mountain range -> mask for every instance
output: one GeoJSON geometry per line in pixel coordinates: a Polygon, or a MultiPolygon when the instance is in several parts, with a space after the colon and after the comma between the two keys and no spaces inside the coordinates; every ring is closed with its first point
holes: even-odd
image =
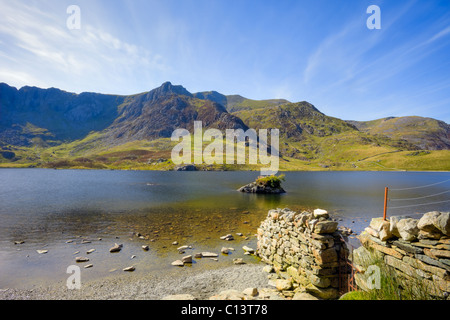
{"type": "MultiPolygon", "coordinates": [[[[280,170],[450,170],[450,126],[446,123],[435,119],[415,116],[385,118],[369,121],[347,121],[325,115],[307,101],[293,103],[285,99],[253,100],[237,95],[225,95],[215,91],[191,93],[182,86],[165,82],[159,87],[147,92],[127,96],[92,93],[75,94],[54,88],[46,89],[26,86],[19,89],[0,82],[0,167],[15,167],[88,168],[133,169],[158,169],[165,170],[174,168],[169,156],[174,143],[170,139],[172,132],[179,127],[193,132],[193,121],[202,121],[203,128],[234,129],[265,129],[278,128],[280,132],[280,170]]],[[[247,165],[199,166],[205,169],[236,169],[253,170],[254,166],[247,165]]]]}

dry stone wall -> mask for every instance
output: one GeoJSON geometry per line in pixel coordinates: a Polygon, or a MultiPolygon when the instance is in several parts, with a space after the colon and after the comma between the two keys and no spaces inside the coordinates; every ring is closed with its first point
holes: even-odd
{"type": "MultiPolygon", "coordinates": [[[[367,250],[380,255],[386,265],[390,266],[401,278],[415,280],[433,296],[444,298],[448,298],[450,294],[450,213],[434,211],[425,214],[419,219],[414,219],[410,217],[391,217],[388,221],[381,218],[374,218],[364,232],[358,236],[363,246],[355,251],[354,263],[358,264],[367,250]]],[[[360,273],[356,275],[357,283],[361,289],[367,290],[363,266],[360,273]]]]}
{"type": "Polygon", "coordinates": [[[348,250],[343,240],[343,235],[338,228],[338,223],[332,220],[325,210],[318,209],[313,212],[303,212],[299,213],[286,209],[273,209],[268,212],[267,218],[263,221],[258,229],[257,253],[264,262],[274,266],[275,271],[284,279],[284,283],[288,282],[288,288],[291,284],[319,298],[326,299],[339,298],[339,267],[347,262],[348,250]]]}

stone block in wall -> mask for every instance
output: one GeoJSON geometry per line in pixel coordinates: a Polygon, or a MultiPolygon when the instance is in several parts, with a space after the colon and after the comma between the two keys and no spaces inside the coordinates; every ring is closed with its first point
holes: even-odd
{"type": "Polygon", "coordinates": [[[388,248],[386,247],[373,242],[370,245],[370,247],[383,253],[394,257],[401,260],[402,259],[404,254],[393,248],[388,248]]]}
{"type": "Polygon", "coordinates": [[[329,248],[334,246],[335,241],[333,236],[329,234],[322,234],[312,233],[311,236],[312,239],[319,241],[324,244],[329,248]]]}
{"type": "Polygon", "coordinates": [[[366,227],[364,231],[370,235],[376,238],[379,238],[379,232],[370,227],[366,227]]]}
{"type": "Polygon", "coordinates": [[[421,270],[437,276],[443,279],[447,279],[448,277],[448,273],[445,269],[439,268],[439,267],[427,264],[422,261],[418,259],[406,256],[402,260],[407,263],[413,267],[414,268],[419,269],[421,270]]]}
{"type": "Polygon", "coordinates": [[[338,259],[337,253],[335,249],[333,248],[324,249],[324,250],[313,248],[312,251],[314,258],[318,265],[321,265],[329,263],[336,262],[338,259]]]}
{"type": "Polygon", "coordinates": [[[391,245],[391,248],[395,249],[398,252],[404,256],[406,255],[410,255],[412,254],[405,251],[394,245],[391,245]]]}
{"type": "Polygon", "coordinates": [[[376,243],[385,247],[389,248],[391,247],[390,243],[386,241],[382,241],[379,239],[369,234],[368,232],[364,231],[357,237],[359,239],[362,245],[367,247],[370,243],[376,243]]]}
{"type": "Polygon", "coordinates": [[[328,221],[318,221],[315,225],[313,231],[314,229],[314,233],[323,234],[328,234],[332,233],[336,231],[338,226],[338,222],[334,221],[328,221]]]}
{"type": "Polygon", "coordinates": [[[300,244],[299,240],[298,240],[295,235],[295,238],[292,234],[290,238],[289,237],[289,242],[290,242],[292,246],[297,246],[297,248],[300,244]]]}
{"type": "Polygon", "coordinates": [[[435,275],[432,276],[433,281],[441,291],[444,291],[450,293],[450,282],[449,280],[445,280],[435,275]]]}
{"type": "Polygon", "coordinates": [[[435,259],[443,258],[445,259],[449,259],[450,257],[450,251],[448,250],[443,250],[431,249],[425,248],[424,251],[425,254],[435,259]]]}
{"type": "Polygon", "coordinates": [[[302,212],[302,213],[296,216],[294,220],[294,224],[297,228],[301,228],[306,226],[307,225],[307,221],[313,216],[308,212],[302,212]]]}
{"type": "Polygon", "coordinates": [[[392,244],[409,253],[414,254],[421,254],[423,253],[423,249],[419,247],[415,246],[408,242],[399,240],[395,240],[397,241],[393,241],[392,244]]]}
{"type": "MultiPolygon", "coordinates": [[[[439,259],[438,261],[442,263],[446,266],[450,267],[450,259],[439,259]]],[[[450,271],[449,269],[446,270],[450,271]]]]}
{"type": "Polygon", "coordinates": [[[271,209],[270,211],[269,209],[268,215],[267,217],[271,219],[277,221],[280,215],[280,214],[279,210],[275,209],[271,209]]]}
{"type": "Polygon", "coordinates": [[[415,272],[414,268],[410,265],[397,258],[387,255],[385,255],[384,260],[386,264],[397,269],[410,276],[415,276],[415,272]]]}
{"type": "Polygon", "coordinates": [[[320,266],[312,265],[310,268],[310,270],[314,273],[312,274],[323,276],[327,276],[339,273],[336,267],[324,268],[323,268],[320,266]]]}
{"type": "MultiPolygon", "coordinates": [[[[375,230],[378,235],[377,238],[378,238],[383,241],[385,241],[393,237],[393,235],[390,230],[390,222],[385,220],[381,217],[382,218],[373,218],[370,223],[369,227],[373,230],[375,230]]],[[[371,231],[370,229],[369,232],[371,231]]]]}
{"type": "Polygon", "coordinates": [[[275,279],[275,284],[276,288],[278,291],[291,290],[293,286],[293,284],[291,280],[289,279],[277,279],[276,281],[275,279]]]}
{"type": "Polygon", "coordinates": [[[437,240],[441,238],[442,236],[443,235],[439,232],[432,232],[421,230],[419,230],[419,233],[417,238],[420,240],[423,239],[435,239],[437,240]]]}
{"type": "Polygon", "coordinates": [[[351,256],[351,260],[353,264],[362,265],[366,265],[371,262],[372,258],[372,254],[365,246],[361,246],[354,250],[353,251],[351,256]]]}
{"type": "Polygon", "coordinates": [[[319,249],[325,249],[327,248],[327,244],[324,243],[318,240],[314,239],[311,238],[309,241],[310,244],[319,249]]]}
{"type": "Polygon", "coordinates": [[[441,250],[445,250],[450,251],[450,244],[437,244],[439,245],[435,246],[435,249],[441,250]]]}
{"type": "Polygon", "coordinates": [[[435,246],[439,244],[439,241],[437,240],[424,239],[420,239],[419,241],[415,243],[415,245],[420,247],[427,248],[435,248],[435,246]]]}
{"type": "Polygon", "coordinates": [[[305,287],[306,291],[307,292],[319,298],[324,299],[335,299],[339,297],[339,293],[337,289],[335,288],[320,288],[310,283],[305,287]]]}
{"type": "Polygon", "coordinates": [[[450,236],[450,212],[441,212],[441,214],[437,220],[437,227],[444,235],[449,236],[450,236]]]}
{"type": "Polygon", "coordinates": [[[306,276],[310,283],[317,287],[322,288],[326,288],[331,286],[331,279],[323,276],[318,276],[309,270],[305,270],[306,276]]]}
{"type": "Polygon", "coordinates": [[[428,256],[420,254],[416,254],[415,257],[419,260],[427,264],[428,265],[435,266],[443,269],[449,271],[446,265],[443,263],[428,256]]]}
{"type": "Polygon", "coordinates": [[[403,240],[408,241],[413,241],[418,238],[419,230],[417,226],[418,222],[418,220],[411,218],[407,218],[405,219],[401,219],[401,220],[397,222],[397,228],[398,232],[403,240]]]}
{"type": "Polygon", "coordinates": [[[440,233],[440,231],[437,227],[438,223],[438,219],[441,213],[438,211],[431,211],[433,212],[428,212],[423,215],[418,222],[417,226],[420,230],[431,233],[440,233]]]}
{"type": "Polygon", "coordinates": [[[401,237],[398,231],[397,227],[397,223],[400,219],[400,217],[395,216],[391,216],[390,219],[390,231],[394,236],[399,238],[401,237]]]}
{"type": "Polygon", "coordinates": [[[302,285],[305,286],[309,283],[307,278],[299,272],[299,268],[296,268],[292,266],[289,266],[286,270],[288,275],[297,283],[302,285]]]}
{"type": "Polygon", "coordinates": [[[315,209],[313,212],[313,216],[316,218],[322,218],[320,217],[327,219],[329,218],[329,215],[327,211],[322,209],[315,209]]]}

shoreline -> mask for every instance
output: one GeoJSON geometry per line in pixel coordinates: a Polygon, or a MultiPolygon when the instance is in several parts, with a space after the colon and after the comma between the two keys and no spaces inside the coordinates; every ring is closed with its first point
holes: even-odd
{"type": "MultiPolygon", "coordinates": [[[[33,169],[56,170],[75,170],[96,171],[94,170],[103,171],[143,171],[166,172],[257,172],[260,170],[256,169],[242,170],[238,169],[234,170],[206,170],[184,171],[171,170],[151,169],[140,169],[100,168],[53,168],[39,167],[17,166],[2,166],[0,163],[0,169],[33,169]]],[[[277,173],[284,172],[348,172],[397,172],[426,173],[450,173],[450,170],[410,170],[406,169],[390,170],[360,170],[356,169],[352,170],[344,170],[346,169],[339,170],[329,169],[327,170],[319,169],[320,168],[312,170],[304,170],[280,169],[277,173]]]]}
{"type": "Polygon", "coordinates": [[[272,298],[276,296],[276,290],[268,285],[268,274],[263,271],[263,263],[249,264],[229,266],[215,269],[197,271],[184,268],[176,276],[172,274],[160,276],[155,274],[148,274],[144,277],[128,274],[121,277],[107,277],[82,283],[80,289],[68,289],[64,281],[48,286],[36,286],[30,289],[5,288],[0,290],[0,300],[112,300],[116,299],[125,300],[160,300],[168,296],[186,294],[193,296],[196,300],[207,300],[223,291],[232,290],[242,291],[248,288],[256,288],[270,291],[274,291],[272,298]]]}

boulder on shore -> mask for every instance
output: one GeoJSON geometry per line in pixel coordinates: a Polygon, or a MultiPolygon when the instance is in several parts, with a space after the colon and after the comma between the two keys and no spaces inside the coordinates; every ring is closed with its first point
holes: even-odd
{"type": "Polygon", "coordinates": [[[124,245],[115,243],[115,245],[111,248],[109,250],[111,253],[116,252],[122,251],[121,250],[123,246],[124,245]]]}
{"type": "Polygon", "coordinates": [[[178,165],[174,167],[174,171],[197,171],[197,167],[196,166],[191,164],[186,164],[188,165],[178,165]]]}

